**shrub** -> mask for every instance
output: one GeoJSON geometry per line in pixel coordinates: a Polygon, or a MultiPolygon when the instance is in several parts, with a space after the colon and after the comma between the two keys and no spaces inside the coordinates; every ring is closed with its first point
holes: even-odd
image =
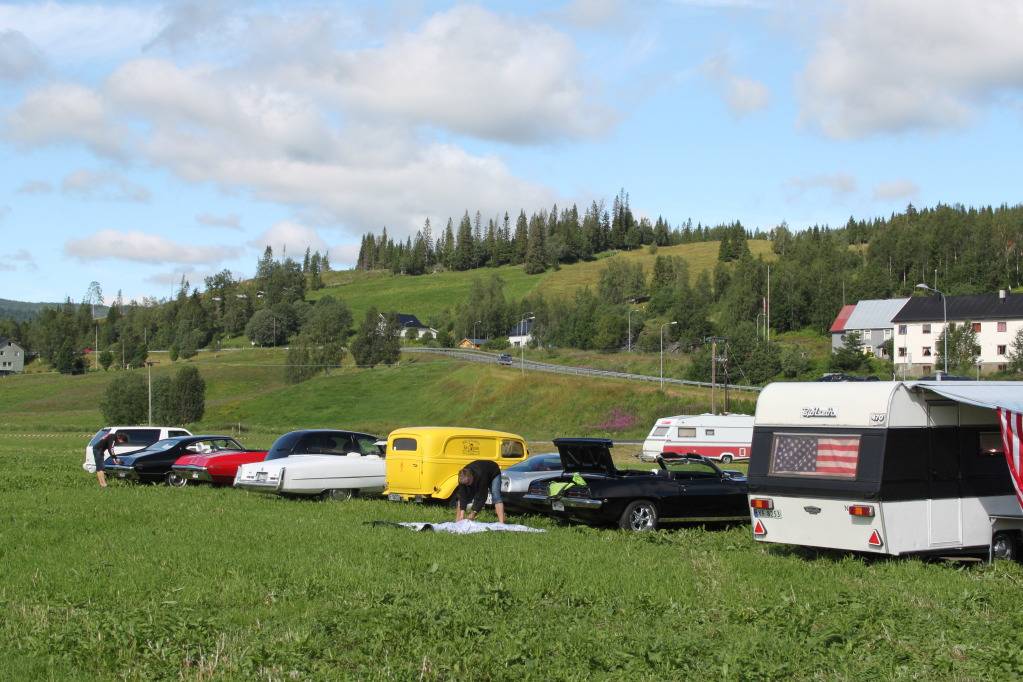
{"type": "Polygon", "coordinates": [[[108,385],[100,402],[101,411],[107,424],[131,425],[144,423],[148,416],[148,393],[145,379],[139,374],[125,372],[117,375],[108,385]]]}

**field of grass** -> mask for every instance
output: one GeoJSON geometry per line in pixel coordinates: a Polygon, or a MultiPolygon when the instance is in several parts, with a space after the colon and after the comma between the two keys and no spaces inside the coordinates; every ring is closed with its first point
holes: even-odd
{"type": "Polygon", "coordinates": [[[552,523],[536,516],[515,518],[547,533],[452,536],[369,525],[373,521],[440,521],[449,517],[445,509],[375,500],[308,502],[271,499],[230,489],[114,485],[102,492],[79,467],[83,442],[78,436],[30,440],[0,435],[0,566],[0,679],[262,679],[531,680],[574,679],[1014,679],[1023,675],[1018,597],[1023,567],[1008,563],[965,565],[911,560],[869,561],[847,556],[814,555],[755,544],[746,525],[725,528],[681,527],[640,535],[552,523]]]}
{"type": "MultiPolygon", "coordinates": [[[[536,275],[527,275],[521,266],[507,266],[462,272],[445,272],[419,276],[394,275],[384,271],[342,271],[327,273],[325,277],[326,288],[308,294],[310,301],[329,295],[345,300],[359,322],[363,313],[372,305],[383,311],[395,310],[415,314],[424,321],[467,298],[473,279],[498,275],[505,281],[505,293],[508,301],[517,301],[535,291],[548,296],[567,297],[583,286],[596,287],[601,272],[606,266],[606,256],[596,260],[568,265],[536,275]]],[[[617,256],[643,265],[649,276],[657,255],[679,256],[687,260],[693,281],[701,272],[716,266],[719,242],[704,242],[659,248],[654,255],[646,248],[623,252],[617,256]]],[[[774,260],[770,242],[763,240],[750,240],[749,245],[754,256],[760,255],[769,260],[774,260]]]]}
{"type": "MultiPolygon", "coordinates": [[[[194,431],[230,432],[240,424],[243,432],[280,433],[302,427],[350,427],[384,435],[396,427],[423,424],[441,424],[497,428],[540,440],[569,435],[633,439],[645,436],[655,418],[669,414],[703,412],[709,408],[709,393],[704,389],[667,387],[663,394],[652,384],[520,372],[514,367],[489,366],[421,355],[405,356],[399,366],[367,370],[347,367],[293,386],[283,380],[285,350],[249,349],[203,353],[193,360],[207,382],[206,414],[201,424],[189,425],[194,431]]],[[[70,377],[50,373],[3,378],[4,411],[0,419],[0,429],[21,433],[45,433],[57,430],[91,433],[103,425],[98,403],[114,372],[102,372],[70,377]]],[[[165,354],[153,354],[159,363],[153,370],[154,377],[174,369],[165,354]]]]}

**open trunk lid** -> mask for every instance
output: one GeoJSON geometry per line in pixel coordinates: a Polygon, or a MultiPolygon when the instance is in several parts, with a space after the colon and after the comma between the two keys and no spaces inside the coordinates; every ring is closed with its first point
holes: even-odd
{"type": "Polygon", "coordinates": [[[588,438],[561,438],[553,441],[559,452],[565,473],[597,473],[611,475],[616,471],[611,454],[612,441],[608,439],[588,438]]]}

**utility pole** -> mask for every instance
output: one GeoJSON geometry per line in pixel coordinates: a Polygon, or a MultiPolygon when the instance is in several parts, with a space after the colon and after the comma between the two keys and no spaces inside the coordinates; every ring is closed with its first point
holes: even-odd
{"type": "Polygon", "coordinates": [[[767,288],[766,309],[765,342],[769,342],[770,316],[770,298],[771,294],[770,273],[770,264],[767,267],[767,288]]]}
{"type": "Polygon", "coordinates": [[[716,415],[716,367],[717,357],[716,350],[717,340],[716,337],[712,339],[712,365],[711,388],[711,406],[712,408],[711,413],[716,415]]]}
{"type": "Polygon", "coordinates": [[[147,360],[146,363],[147,367],[148,389],[148,425],[153,425],[152,412],[152,391],[151,368],[154,363],[147,360]]]}
{"type": "Polygon", "coordinates": [[[95,328],[95,343],[93,351],[94,357],[94,367],[95,371],[98,371],[98,353],[99,355],[98,346],[98,324],[94,320],[95,328]]]}

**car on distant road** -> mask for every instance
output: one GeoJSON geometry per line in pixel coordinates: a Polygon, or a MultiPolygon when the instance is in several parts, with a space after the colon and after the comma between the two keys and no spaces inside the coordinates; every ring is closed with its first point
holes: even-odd
{"type": "Polygon", "coordinates": [[[232,485],[240,465],[262,461],[267,454],[267,450],[221,449],[215,444],[208,446],[200,442],[199,452],[186,454],[178,458],[171,467],[171,474],[167,478],[167,484],[177,487],[182,487],[190,483],[210,483],[216,485],[232,485]]]}
{"type": "Polygon", "coordinates": [[[513,359],[510,354],[504,353],[499,356],[498,360],[499,364],[504,365],[513,365],[513,359]]]}
{"type": "Polygon", "coordinates": [[[231,437],[222,435],[190,435],[164,439],[156,442],[142,450],[114,458],[109,457],[103,462],[108,476],[116,479],[152,483],[166,482],[170,485],[180,485],[172,468],[176,461],[185,455],[228,451],[235,452],[246,452],[244,447],[231,437]]]}
{"type": "Polygon", "coordinates": [[[239,466],[234,481],[234,486],[242,489],[285,496],[320,497],[327,499],[348,499],[353,496],[380,493],[385,487],[385,463],[383,442],[376,436],[355,431],[321,429],[292,431],[278,438],[267,453],[263,461],[239,466]]]}
{"type": "Polygon", "coordinates": [[[510,510],[520,509],[519,502],[522,496],[526,494],[531,482],[540,478],[547,478],[562,473],[562,463],[559,453],[554,452],[534,455],[523,461],[509,467],[502,472],[501,479],[501,490],[505,505],[510,510]]]}
{"type": "Polygon", "coordinates": [[[91,473],[95,473],[95,464],[92,449],[105,436],[110,433],[125,433],[128,441],[114,445],[114,455],[124,455],[141,450],[161,440],[173,437],[188,436],[193,435],[186,429],[176,427],[154,426],[109,426],[101,429],[91,438],[85,449],[85,459],[82,468],[91,473]]]}
{"type": "Polygon", "coordinates": [[[534,480],[521,500],[528,509],[560,518],[579,521],[592,525],[616,525],[623,530],[640,531],[655,530],[662,520],[699,521],[749,521],[746,478],[741,472],[721,470],[711,459],[698,455],[682,455],[658,458],[658,468],[652,471],[617,469],[611,457],[612,441],[598,438],[564,438],[555,440],[563,467],[561,476],[534,480]]]}

